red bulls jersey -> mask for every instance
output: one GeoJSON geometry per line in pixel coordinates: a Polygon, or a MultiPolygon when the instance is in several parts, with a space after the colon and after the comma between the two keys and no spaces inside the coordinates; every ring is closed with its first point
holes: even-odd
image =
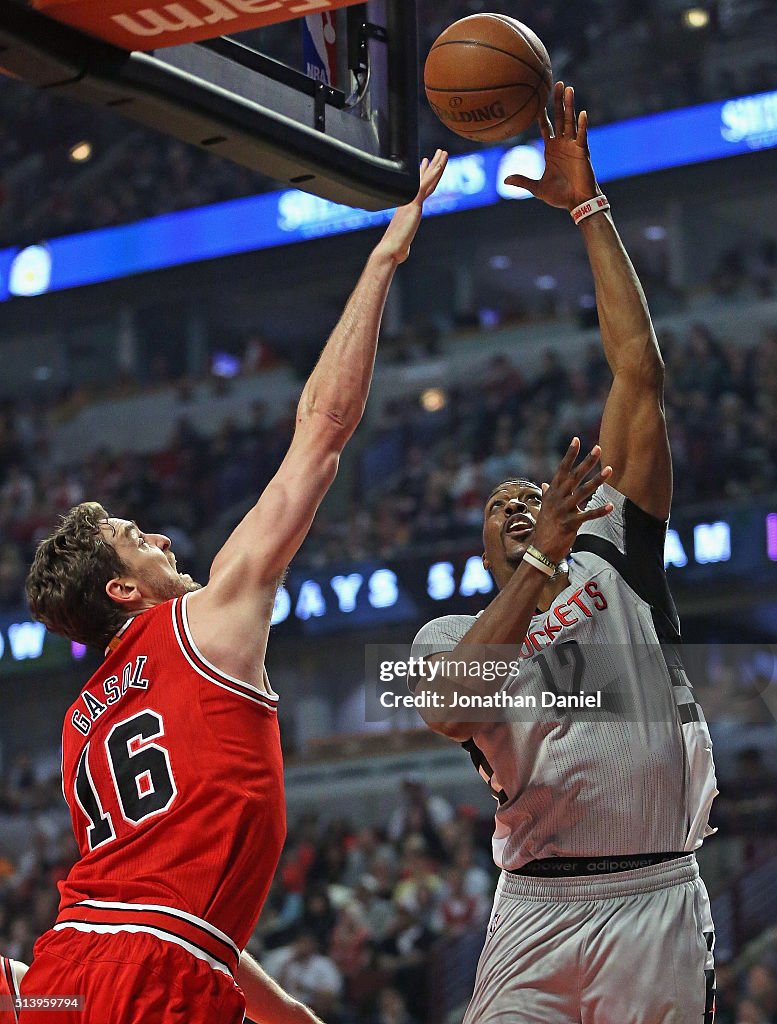
{"type": "Polygon", "coordinates": [[[131,619],[112,644],[108,656],[67,713],[63,733],[63,785],[81,857],[61,886],[61,904],[55,930],[74,928],[83,932],[143,931],[177,943],[218,970],[234,973],[239,955],[253,930],[271,882],[286,834],[282,764],[275,694],[260,691],[219,671],[200,654],[190,634],[185,597],[158,606],[131,619]]]}
{"type": "Polygon", "coordinates": [[[13,970],[13,961],[8,958],[0,956],[0,1024],[14,1024],[18,1021],[17,1002],[19,995],[19,990],[13,970]]]}

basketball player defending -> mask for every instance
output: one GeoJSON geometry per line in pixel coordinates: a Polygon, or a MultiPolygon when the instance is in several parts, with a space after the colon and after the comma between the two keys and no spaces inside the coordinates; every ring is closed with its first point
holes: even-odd
{"type": "Polygon", "coordinates": [[[28,969],[26,965],[22,963],[0,955],[0,1024],[17,1024],[19,1019],[20,997],[20,984],[28,969]]]}
{"type": "MultiPolygon", "coordinates": [[[[63,738],[63,786],[82,857],[62,885],[58,921],[36,944],[34,962],[22,986],[24,996],[81,995],[81,1010],[55,1014],[58,1024],[240,1024],[246,1010],[254,1021],[303,1024],[314,1015],[287,997],[244,953],[275,871],[285,834],[282,760],[276,713],[277,700],[263,667],[275,592],[336,474],[340,454],[361,419],[370,386],[382,311],[395,270],[407,257],[421,220],[423,202],[436,189],[448,158],[442,150],[422,164],[420,189],[415,201],[399,209],[373,253],[300,398],[294,437],[279,471],[215,558],[206,587],[178,571],[168,538],[111,515],[94,502],[77,506],[39,547],[27,581],[32,612],[51,629],[75,641],[107,647],[106,658],[66,715],[63,738]]],[[[21,1024],[51,1024],[52,1013],[23,1009],[21,1024]]]]}
{"type": "Polygon", "coordinates": [[[546,490],[524,478],[502,481],[491,493],[484,510],[484,561],[502,593],[476,618],[457,614],[429,622],[417,635],[414,655],[462,658],[474,644],[521,645],[520,669],[503,687],[508,693],[536,695],[545,692],[574,695],[607,687],[629,713],[605,716],[577,711],[501,711],[501,721],[432,721],[432,712],[422,711],[432,728],[464,744],[499,802],[492,852],[502,872],[466,1024],[658,1024],[711,1024],[714,1003],[713,932],[709,903],[693,854],[708,833],[708,814],[716,789],[709,733],[677,655],[679,623],[664,573],[663,548],[672,490],[671,462],[663,405],[663,364],[641,287],[617,233],[589,159],[586,112],[575,117],[573,89],[555,85],[555,131],[545,113],[541,121],[547,165],[539,182],[513,175],[507,183],[526,188],[549,205],[576,211],[593,273],[605,354],[614,377],[600,425],[601,461],[612,468],[586,508],[613,506],[609,515],[582,523],[576,536],[552,527],[558,519],[558,479],[546,490]]]}

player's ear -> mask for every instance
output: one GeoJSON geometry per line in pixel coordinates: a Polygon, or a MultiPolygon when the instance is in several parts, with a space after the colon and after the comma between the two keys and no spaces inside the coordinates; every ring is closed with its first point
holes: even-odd
{"type": "Polygon", "coordinates": [[[130,606],[134,604],[142,597],[136,583],[130,578],[114,578],[108,581],[105,586],[105,592],[112,601],[123,606],[130,606]]]}
{"type": "Polygon", "coordinates": [[[490,570],[490,563],[485,552],[481,555],[483,567],[486,571],[490,570]]]}

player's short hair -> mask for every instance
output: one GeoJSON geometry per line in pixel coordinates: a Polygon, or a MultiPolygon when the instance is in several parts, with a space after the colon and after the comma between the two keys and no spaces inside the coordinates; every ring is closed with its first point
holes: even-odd
{"type": "Polygon", "coordinates": [[[107,512],[98,502],[84,502],[71,509],[62,519],[60,526],[47,538],[40,542],[26,580],[26,591],[33,616],[50,630],[71,640],[92,646],[105,647],[128,617],[126,612],[106,594],[105,585],[110,580],[127,574],[128,568],[110,543],[104,537],[99,525],[110,519],[107,512]]]}
{"type": "Polygon", "coordinates": [[[506,486],[510,485],[527,486],[541,489],[539,484],[527,478],[508,478],[500,482],[489,494],[486,500],[487,501],[500,490],[506,486]]]}

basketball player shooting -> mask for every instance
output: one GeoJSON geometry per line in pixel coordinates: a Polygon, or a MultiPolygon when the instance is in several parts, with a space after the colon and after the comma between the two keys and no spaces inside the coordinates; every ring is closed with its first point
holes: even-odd
{"type": "MultiPolygon", "coordinates": [[[[312,1024],[315,1015],[283,993],[243,951],[264,903],[285,838],[283,771],[276,710],[277,700],[263,666],[276,589],[335,477],[341,452],[361,419],[370,386],[383,307],[397,266],[406,260],[421,220],[423,203],[438,187],[448,156],[440,150],[421,166],[420,189],[414,201],[398,209],[368,263],[300,398],[293,441],[275,477],[217,554],[204,588],[179,571],[167,536],[144,532],[135,522],[111,516],[96,502],[77,506],[39,547],[27,581],[32,613],[51,630],[73,640],[106,648],[106,659],[67,713],[63,736],[63,786],[81,856],[63,884],[57,924],[36,943],[34,960],[22,988],[24,997],[80,996],[81,1006],[57,1010],[58,1024],[238,1024],[245,1018],[277,1024],[312,1024]]],[[[47,1007],[21,1010],[21,1024],[48,1024],[53,1014],[47,1007]]]]}
{"type": "Polygon", "coordinates": [[[604,351],[614,378],[602,416],[599,447],[575,470],[576,438],[550,486],[519,478],[497,482],[484,509],[484,561],[501,593],[478,617],[451,615],[429,622],[418,634],[412,653],[443,662],[473,657],[482,644],[520,645],[519,670],[501,686],[507,694],[592,694],[612,680],[621,705],[633,711],[604,718],[568,710],[494,712],[490,721],[465,721],[466,713],[421,711],[431,728],[463,744],[498,801],[492,853],[502,871],[466,1023],[561,1024],[710,1024],[714,1011],[713,929],[706,892],[693,854],[709,832],[708,815],[716,788],[709,733],[677,654],[680,625],[664,572],[663,549],[672,492],[672,471],[663,403],[664,368],[642,289],[618,235],[589,158],[586,112],[575,117],[574,89],[555,84],[555,125],[541,115],[546,164],[542,179],[507,178],[550,205],[570,211],[583,236],[593,274],[604,351]],[[582,482],[600,454],[603,466],[593,491],[582,482]],[[572,510],[579,504],[609,514],[575,519],[572,510]]]}

